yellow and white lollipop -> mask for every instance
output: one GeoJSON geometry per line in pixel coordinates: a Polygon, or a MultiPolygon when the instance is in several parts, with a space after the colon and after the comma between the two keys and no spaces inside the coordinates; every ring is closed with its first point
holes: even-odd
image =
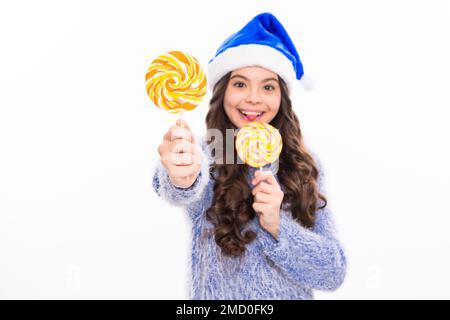
{"type": "Polygon", "coordinates": [[[156,106],[165,110],[171,113],[179,113],[185,110],[192,110],[200,103],[206,94],[207,86],[206,75],[197,59],[187,53],[179,51],[171,51],[157,57],[151,64],[147,71],[145,79],[147,92],[151,100],[156,106]]]}
{"type": "Polygon", "coordinates": [[[279,131],[268,123],[260,122],[255,121],[248,123],[241,128],[238,133],[236,139],[236,148],[238,155],[243,162],[253,167],[262,169],[263,166],[274,162],[278,159],[282,149],[282,139],[279,131]]]}

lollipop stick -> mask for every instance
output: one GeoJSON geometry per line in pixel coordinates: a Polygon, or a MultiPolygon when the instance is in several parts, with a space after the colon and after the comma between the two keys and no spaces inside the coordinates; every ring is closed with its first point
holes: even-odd
{"type": "MultiPolygon", "coordinates": [[[[261,155],[259,151],[260,151],[259,148],[260,150],[260,145],[258,141],[257,146],[258,153],[260,154],[260,158],[261,156],[261,155]]],[[[262,163],[259,168],[260,172],[261,175],[263,172],[262,167],[263,167],[262,163]]]]}

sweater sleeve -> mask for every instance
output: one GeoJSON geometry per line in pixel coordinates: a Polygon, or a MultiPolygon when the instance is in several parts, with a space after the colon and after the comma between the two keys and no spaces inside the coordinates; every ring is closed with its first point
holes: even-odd
{"type": "Polygon", "coordinates": [[[202,160],[200,172],[195,181],[189,188],[180,188],[173,185],[168,174],[167,170],[159,160],[154,172],[152,185],[154,190],[158,196],[172,205],[180,207],[185,207],[197,201],[202,199],[204,193],[207,185],[210,180],[210,166],[212,163],[212,158],[205,140],[201,139],[202,160]]]}
{"type": "MultiPolygon", "coordinates": [[[[339,288],[343,282],[346,274],[347,264],[346,258],[343,247],[338,240],[332,213],[328,206],[321,210],[317,204],[316,219],[314,228],[310,230],[302,226],[293,219],[291,212],[281,209],[280,214],[280,224],[279,228],[278,239],[276,239],[268,232],[262,228],[259,229],[258,240],[265,255],[290,276],[304,286],[314,289],[326,291],[333,291],[339,288]]],[[[321,163],[316,157],[316,161],[319,171],[318,185],[321,193],[325,194],[323,186],[324,176],[321,163]]]]}

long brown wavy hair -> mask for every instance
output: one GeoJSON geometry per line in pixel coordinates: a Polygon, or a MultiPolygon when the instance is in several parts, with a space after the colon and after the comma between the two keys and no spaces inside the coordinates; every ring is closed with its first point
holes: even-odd
{"type": "MultiPolygon", "coordinates": [[[[318,169],[313,157],[307,150],[303,142],[299,121],[292,107],[287,86],[281,77],[278,77],[281,91],[281,104],[277,114],[270,124],[279,130],[283,140],[283,148],[280,155],[277,176],[280,183],[284,188],[283,209],[291,211],[294,219],[303,226],[310,229],[314,226],[318,200],[322,199],[324,203],[322,209],[328,204],[326,198],[318,191],[318,169]]],[[[243,228],[254,218],[256,214],[252,206],[254,200],[247,179],[248,166],[237,163],[236,149],[234,150],[235,160],[233,164],[227,164],[225,158],[221,159],[216,158],[211,170],[216,172],[217,176],[211,175],[215,181],[212,205],[206,212],[206,217],[214,226],[214,239],[224,255],[237,257],[244,253],[246,244],[252,242],[256,237],[256,233],[251,229],[243,233],[243,228]]],[[[222,132],[222,136],[226,137],[226,129],[237,129],[225,113],[223,104],[225,93],[231,75],[230,71],[216,83],[206,118],[207,129],[217,129],[222,132]]],[[[226,150],[226,138],[222,150],[226,150]]]]}

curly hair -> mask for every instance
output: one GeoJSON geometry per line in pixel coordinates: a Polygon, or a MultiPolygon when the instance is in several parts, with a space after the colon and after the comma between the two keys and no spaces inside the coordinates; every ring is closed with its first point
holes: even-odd
{"type": "MultiPolygon", "coordinates": [[[[310,229],[314,226],[318,200],[322,199],[324,203],[321,209],[327,205],[326,197],[319,192],[318,181],[318,169],[314,159],[307,150],[303,142],[299,121],[292,107],[288,89],[282,78],[278,76],[281,92],[281,104],[277,114],[270,124],[279,130],[283,140],[283,148],[279,159],[278,180],[285,190],[282,206],[284,210],[290,210],[294,219],[303,226],[310,229]]],[[[211,169],[216,172],[217,176],[211,175],[215,181],[212,205],[206,212],[206,217],[214,226],[214,239],[224,255],[235,257],[242,255],[245,250],[245,246],[256,238],[256,231],[250,230],[242,233],[244,227],[254,218],[256,214],[252,206],[254,199],[246,178],[248,170],[247,165],[237,164],[236,151],[234,149],[235,161],[230,165],[223,159],[216,159],[211,169]]],[[[206,117],[206,128],[220,130],[225,137],[227,128],[237,129],[225,113],[223,104],[225,93],[231,75],[230,71],[218,81],[214,88],[212,97],[209,104],[209,110],[206,117]]],[[[224,151],[226,146],[224,141],[224,151]]]]}

